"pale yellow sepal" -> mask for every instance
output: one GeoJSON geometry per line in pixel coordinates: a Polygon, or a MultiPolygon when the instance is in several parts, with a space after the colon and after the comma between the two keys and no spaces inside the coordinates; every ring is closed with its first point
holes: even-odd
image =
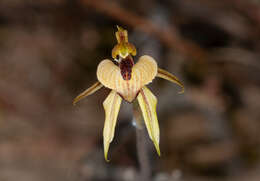
{"type": "Polygon", "coordinates": [[[118,31],[115,33],[118,44],[116,45],[115,46],[112,51],[112,57],[115,59],[117,55],[122,56],[120,57],[125,58],[130,54],[134,56],[136,55],[136,49],[134,45],[128,42],[128,35],[127,30],[126,30],[121,27],[117,26],[118,31]]]}
{"type": "Polygon", "coordinates": [[[104,156],[106,161],[109,161],[107,157],[110,143],[111,143],[114,137],[115,128],[119,111],[122,100],[122,98],[118,95],[116,91],[112,90],[108,96],[103,103],[104,108],[105,112],[105,120],[103,132],[103,136],[104,152],[104,156]]]}
{"type": "Polygon", "coordinates": [[[167,71],[160,68],[158,68],[157,78],[158,77],[165,79],[178,85],[183,89],[178,93],[184,93],[184,85],[179,81],[177,77],[167,71]]]}
{"type": "Polygon", "coordinates": [[[83,92],[76,97],[73,101],[73,105],[76,105],[77,102],[88,96],[92,94],[104,86],[98,81],[99,82],[97,82],[83,92]]]}
{"type": "Polygon", "coordinates": [[[127,30],[126,30],[121,27],[117,25],[117,27],[118,31],[115,33],[118,44],[121,43],[128,42],[128,34],[127,30]]]}
{"type": "Polygon", "coordinates": [[[135,99],[137,94],[141,88],[145,85],[149,84],[154,79],[157,74],[157,64],[155,60],[151,57],[146,55],[141,57],[140,57],[137,63],[133,66],[132,70],[131,79],[129,80],[124,80],[120,72],[120,68],[117,66],[111,61],[107,59],[103,60],[98,66],[97,73],[97,77],[100,82],[106,87],[113,90],[116,90],[126,101],[131,102],[135,99]]]}
{"type": "Polygon", "coordinates": [[[147,87],[143,87],[140,91],[139,95],[137,96],[138,102],[140,106],[145,123],[150,139],[153,141],[154,145],[159,156],[161,155],[159,145],[160,134],[159,125],[157,117],[156,110],[157,99],[147,87]]]}

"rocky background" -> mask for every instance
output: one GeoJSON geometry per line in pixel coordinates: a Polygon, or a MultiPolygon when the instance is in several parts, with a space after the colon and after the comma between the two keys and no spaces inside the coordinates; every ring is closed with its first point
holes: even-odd
{"type": "Polygon", "coordinates": [[[104,115],[102,104],[109,91],[104,88],[82,101],[76,106],[72,106],[72,99],[96,81],[96,67],[101,60],[111,57],[111,51],[116,42],[114,34],[118,24],[129,30],[130,42],[136,45],[138,53],[137,58],[144,54],[152,55],[158,62],[159,66],[173,73],[184,83],[186,90],[185,94],[178,94],[179,87],[157,78],[150,86],[159,101],[157,107],[161,133],[161,158],[157,156],[152,143],[146,134],[151,169],[154,181],[260,181],[260,0],[164,0],[160,1],[150,0],[117,0],[113,1],[103,0],[36,0],[1,0],[0,5],[0,181],[103,181],[107,180],[124,181],[136,180],[139,170],[136,149],[135,128],[132,123],[131,105],[124,103],[119,114],[115,137],[109,153],[110,163],[106,163],[103,157],[102,134],[104,115]]]}

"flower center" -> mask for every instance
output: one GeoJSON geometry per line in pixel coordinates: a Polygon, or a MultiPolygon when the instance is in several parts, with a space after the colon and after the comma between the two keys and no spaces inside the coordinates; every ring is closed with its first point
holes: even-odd
{"type": "Polygon", "coordinates": [[[134,64],[133,58],[131,56],[127,56],[126,58],[121,60],[119,64],[119,67],[121,71],[121,74],[124,80],[130,80],[131,78],[132,68],[134,64]]]}

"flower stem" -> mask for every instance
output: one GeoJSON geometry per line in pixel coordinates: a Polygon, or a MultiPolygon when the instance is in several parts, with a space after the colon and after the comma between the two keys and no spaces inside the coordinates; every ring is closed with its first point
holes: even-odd
{"type": "Polygon", "coordinates": [[[142,114],[137,101],[134,101],[133,106],[133,111],[134,119],[136,126],[136,141],[137,155],[140,168],[139,180],[142,181],[150,181],[151,174],[151,170],[149,162],[148,151],[146,139],[145,137],[147,136],[145,132],[145,128],[143,119],[142,114]]]}

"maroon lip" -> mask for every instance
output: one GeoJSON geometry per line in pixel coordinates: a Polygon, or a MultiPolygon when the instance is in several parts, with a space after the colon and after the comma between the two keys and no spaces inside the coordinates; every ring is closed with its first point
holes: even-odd
{"type": "Polygon", "coordinates": [[[128,56],[124,59],[123,58],[119,64],[120,70],[121,70],[121,74],[124,80],[130,80],[131,78],[132,68],[134,64],[133,58],[130,55],[128,56]]]}

